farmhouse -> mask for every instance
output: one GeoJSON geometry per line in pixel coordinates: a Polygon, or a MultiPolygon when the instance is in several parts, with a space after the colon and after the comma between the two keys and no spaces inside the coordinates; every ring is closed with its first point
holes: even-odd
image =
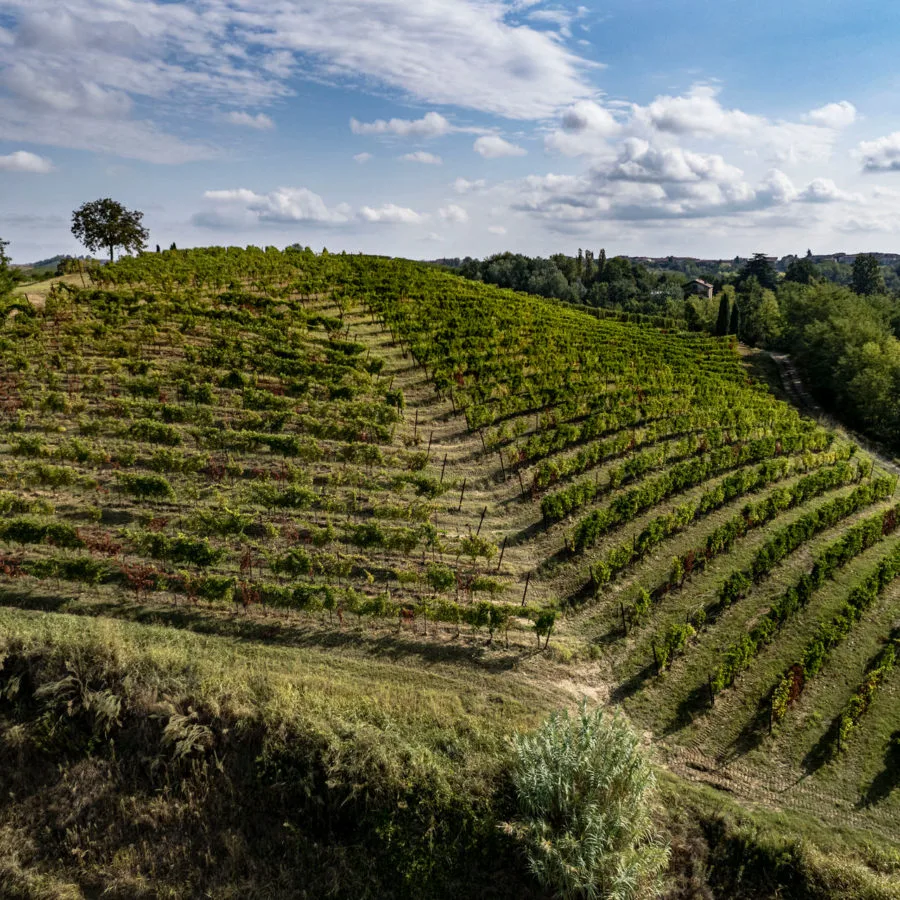
{"type": "Polygon", "coordinates": [[[686,285],[684,290],[686,295],[694,295],[706,297],[711,299],[713,296],[713,285],[701,279],[693,279],[686,285]]]}

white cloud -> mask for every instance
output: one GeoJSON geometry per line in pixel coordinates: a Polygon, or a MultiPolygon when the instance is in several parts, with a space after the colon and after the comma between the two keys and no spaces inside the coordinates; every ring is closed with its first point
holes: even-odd
{"type": "Polygon", "coordinates": [[[366,152],[361,152],[353,156],[354,161],[359,164],[363,164],[367,162],[373,158],[373,154],[366,152]]]}
{"type": "Polygon", "coordinates": [[[705,139],[720,139],[743,145],[771,160],[791,164],[828,159],[838,135],[838,123],[842,128],[856,109],[845,101],[815,110],[806,116],[807,122],[771,121],[765,117],[723,107],[718,98],[720,88],[706,84],[694,84],[686,96],[659,96],[646,107],[633,105],[632,125],[667,134],[705,139]]]}
{"type": "Polygon", "coordinates": [[[626,181],[669,183],[710,181],[721,182],[737,182],[743,177],[743,171],[726,163],[722,156],[715,154],[701,154],[677,148],[658,148],[639,138],[629,138],[623,142],[619,157],[606,174],[610,179],[626,181]]]}
{"type": "Polygon", "coordinates": [[[332,79],[369,80],[397,89],[421,101],[476,109],[516,119],[537,119],[551,114],[562,106],[591,93],[583,73],[589,64],[559,42],[555,35],[506,21],[511,7],[501,0],[373,0],[363,3],[358,0],[299,0],[274,6],[259,0],[239,0],[237,17],[250,39],[263,46],[304,53],[311,68],[332,79]]]}
{"type": "Polygon", "coordinates": [[[467,211],[457,204],[450,204],[439,209],[439,214],[442,219],[450,222],[459,224],[466,223],[469,218],[467,211]]]}
{"type": "Polygon", "coordinates": [[[608,109],[593,101],[583,100],[574,104],[564,111],[560,123],[561,127],[545,137],[545,148],[549,151],[562,153],[568,156],[597,155],[608,151],[608,139],[620,133],[623,127],[608,109]]]}
{"type": "Polygon", "coordinates": [[[274,121],[267,115],[263,113],[259,113],[255,116],[243,111],[233,111],[227,114],[226,119],[230,124],[261,130],[269,130],[274,129],[275,125],[274,121]]]}
{"type": "Polygon", "coordinates": [[[344,203],[330,209],[321,196],[306,188],[282,187],[266,194],[260,194],[245,188],[226,190],[212,190],[204,192],[204,197],[215,205],[212,213],[201,213],[194,219],[197,225],[220,225],[231,221],[247,223],[315,223],[325,225],[337,225],[349,222],[352,217],[351,209],[344,203]]]}
{"type": "Polygon", "coordinates": [[[495,235],[504,235],[507,233],[507,229],[503,226],[497,225],[493,225],[488,227],[488,232],[495,235]]]}
{"type": "MultiPolygon", "coordinates": [[[[520,119],[539,119],[592,92],[585,74],[592,65],[561,44],[557,36],[510,19],[511,6],[504,0],[393,0],[290,0],[274,6],[262,0],[69,0],[62,6],[28,0],[0,0],[0,44],[4,49],[0,78],[0,133],[4,138],[91,150],[154,162],[177,163],[214,157],[221,153],[204,139],[204,121],[219,119],[248,127],[269,128],[265,104],[294,92],[289,80],[304,77],[313,81],[395,91],[416,101],[457,106],[520,119]]],[[[484,131],[450,125],[440,112],[432,111],[420,118],[357,123],[361,132],[412,137],[438,136],[453,131],[484,131]]]]}
{"type": "Polygon", "coordinates": [[[532,21],[543,22],[556,26],[560,32],[565,37],[571,37],[571,23],[574,18],[572,14],[564,10],[552,9],[539,9],[528,14],[527,18],[532,21]]]}
{"type": "Polygon", "coordinates": [[[453,183],[453,188],[456,193],[461,194],[465,194],[483,191],[486,187],[486,183],[485,179],[469,180],[459,176],[453,183]]]}
{"type": "Polygon", "coordinates": [[[676,147],[658,146],[637,138],[624,140],[617,158],[596,163],[590,171],[581,175],[550,174],[543,176],[530,176],[517,182],[507,182],[502,188],[512,210],[528,214],[555,231],[574,233],[603,223],[616,222],[642,223],[646,227],[655,222],[727,219],[735,224],[745,216],[766,210],[788,208],[799,195],[790,178],[778,169],[771,169],[755,186],[747,180],[742,170],[726,162],[721,155],[699,153],[676,147]]]}
{"type": "Polygon", "coordinates": [[[37,115],[23,107],[0,97],[0,132],[6,141],[17,141],[97,152],[159,164],[175,164],[215,158],[219,152],[208,144],[186,141],[161,131],[150,122],[129,120],[105,120],[99,128],[97,121],[77,115],[37,115]]]}
{"type": "Polygon", "coordinates": [[[859,143],[856,155],[862,164],[863,170],[867,172],[881,172],[900,171],[900,130],[872,141],[867,141],[859,143]]]}
{"type": "Polygon", "coordinates": [[[828,104],[813,110],[806,115],[807,120],[817,125],[837,130],[843,129],[854,123],[857,117],[857,111],[854,105],[847,101],[841,101],[828,104]]]}
{"type": "Polygon", "coordinates": [[[517,145],[511,143],[496,135],[489,135],[477,138],[473,145],[473,149],[483,157],[490,159],[503,157],[520,156],[526,155],[527,151],[523,148],[517,145]]]}
{"type": "Polygon", "coordinates": [[[704,84],[695,84],[686,96],[659,96],[646,107],[635,107],[636,118],[645,121],[658,130],[681,135],[720,137],[748,136],[765,124],[765,119],[736,110],[727,110],[717,101],[718,88],[704,84]]]}
{"type": "Polygon", "coordinates": [[[94,81],[82,79],[65,72],[57,72],[18,61],[5,69],[0,77],[0,84],[10,94],[38,110],[58,114],[74,113],[93,118],[121,118],[130,112],[132,105],[131,97],[123,91],[106,87],[94,81]]]}
{"type": "Polygon", "coordinates": [[[777,169],[771,169],[759,187],[756,194],[758,199],[762,201],[762,205],[781,205],[789,203],[798,197],[798,191],[789,177],[783,172],[777,169]]]}
{"type": "Polygon", "coordinates": [[[407,138],[433,138],[449,134],[453,129],[450,122],[443,116],[436,112],[429,112],[419,120],[412,120],[393,118],[389,120],[380,119],[367,123],[361,122],[354,118],[350,120],[351,131],[358,135],[389,135],[407,138]]]}
{"type": "Polygon", "coordinates": [[[859,194],[847,192],[839,189],[833,180],[825,178],[814,178],[798,196],[801,201],[812,203],[827,203],[843,201],[850,202],[863,202],[864,198],[859,194]]]}
{"type": "Polygon", "coordinates": [[[441,165],[443,161],[440,156],[424,151],[416,151],[402,155],[400,158],[404,161],[412,162],[429,165],[441,165]]]}
{"type": "Polygon", "coordinates": [[[419,213],[409,208],[399,206],[392,203],[388,203],[378,208],[363,206],[360,210],[359,216],[364,222],[375,223],[416,225],[422,224],[429,219],[427,215],[419,213]]]}
{"type": "Polygon", "coordinates": [[[18,151],[0,157],[0,171],[36,174],[45,174],[53,171],[53,166],[50,160],[26,151],[18,151]]]}

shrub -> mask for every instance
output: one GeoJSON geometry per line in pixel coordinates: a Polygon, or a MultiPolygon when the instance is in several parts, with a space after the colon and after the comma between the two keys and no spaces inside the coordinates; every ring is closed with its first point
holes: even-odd
{"type": "Polygon", "coordinates": [[[144,441],[171,446],[178,445],[181,441],[181,437],[177,430],[168,425],[149,419],[139,419],[130,426],[128,433],[131,438],[144,441]]]}
{"type": "Polygon", "coordinates": [[[435,593],[443,593],[451,590],[456,584],[456,575],[450,568],[441,564],[433,563],[428,566],[426,573],[426,579],[429,585],[435,593]]]}
{"type": "Polygon", "coordinates": [[[589,711],[584,703],[575,718],[566,711],[553,714],[537,732],[515,738],[512,777],[518,799],[518,818],[504,828],[522,844],[530,869],[542,888],[564,898],[607,898],[613,900],[651,897],[659,893],[660,879],[668,860],[668,849],[655,836],[649,811],[656,782],[650,766],[640,748],[638,738],[622,718],[605,716],[602,710],[589,711]]]}
{"type": "Polygon", "coordinates": [[[118,473],[117,475],[121,488],[128,493],[141,498],[171,499],[174,493],[170,484],[164,477],[157,475],[140,475],[129,473],[118,473]]]}

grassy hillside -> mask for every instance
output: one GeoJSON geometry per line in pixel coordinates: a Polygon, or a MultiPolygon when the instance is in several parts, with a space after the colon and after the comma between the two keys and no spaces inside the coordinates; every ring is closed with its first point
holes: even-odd
{"type": "MultiPolygon", "coordinates": [[[[668,809],[692,811],[683,841],[710,847],[710,884],[724,896],[769,896],[762,881],[739,886],[722,874],[762,852],[728,813],[714,812],[696,782],[727,790],[751,816],[791,815],[795,828],[770,826],[775,857],[797,833],[808,834],[827,864],[797,849],[783,883],[823,884],[808,896],[894,896],[897,888],[897,675],[899,540],[896,482],[846,439],[802,417],[750,378],[734,348],[717,339],[586,313],[396,260],[249,249],[154,253],[101,269],[92,288],[60,284],[39,308],[14,298],[0,333],[1,496],[0,725],[7,768],[0,831],[0,875],[23,896],[72,896],[113,883],[120,896],[238,892],[297,897],[297,871],[307,895],[455,894],[467,883],[498,896],[529,891],[527,875],[496,827],[508,812],[505,738],[580,696],[622,705],[678,779],[668,809]],[[841,868],[832,836],[847,832],[847,853],[878,870],[841,868]],[[59,798],[67,782],[94,801],[76,810],[59,798]],[[119,800],[136,832],[117,830],[119,800]],[[179,850],[157,859],[159,836],[179,850]],[[62,759],[60,774],[46,775],[46,761],[62,759]],[[248,805],[265,813],[243,822],[248,805]]],[[[679,887],[693,853],[675,855],[672,896],[701,896],[679,887]]]]}

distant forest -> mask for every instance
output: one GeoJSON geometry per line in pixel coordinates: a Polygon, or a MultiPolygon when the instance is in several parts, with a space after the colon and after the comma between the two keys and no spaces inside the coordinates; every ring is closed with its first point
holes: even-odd
{"type": "Polygon", "coordinates": [[[760,253],[735,261],[695,260],[675,257],[638,259],[580,250],[574,255],[557,254],[545,259],[506,252],[480,260],[470,258],[436,261],[467,278],[580,305],[668,319],[669,324],[724,336],[733,335],[747,344],[793,355],[813,392],[824,406],[840,416],[846,423],[900,450],[900,255],[876,254],[788,257],[777,260],[760,253]],[[706,296],[709,289],[691,282],[699,278],[712,287],[712,297],[706,296]]]}

